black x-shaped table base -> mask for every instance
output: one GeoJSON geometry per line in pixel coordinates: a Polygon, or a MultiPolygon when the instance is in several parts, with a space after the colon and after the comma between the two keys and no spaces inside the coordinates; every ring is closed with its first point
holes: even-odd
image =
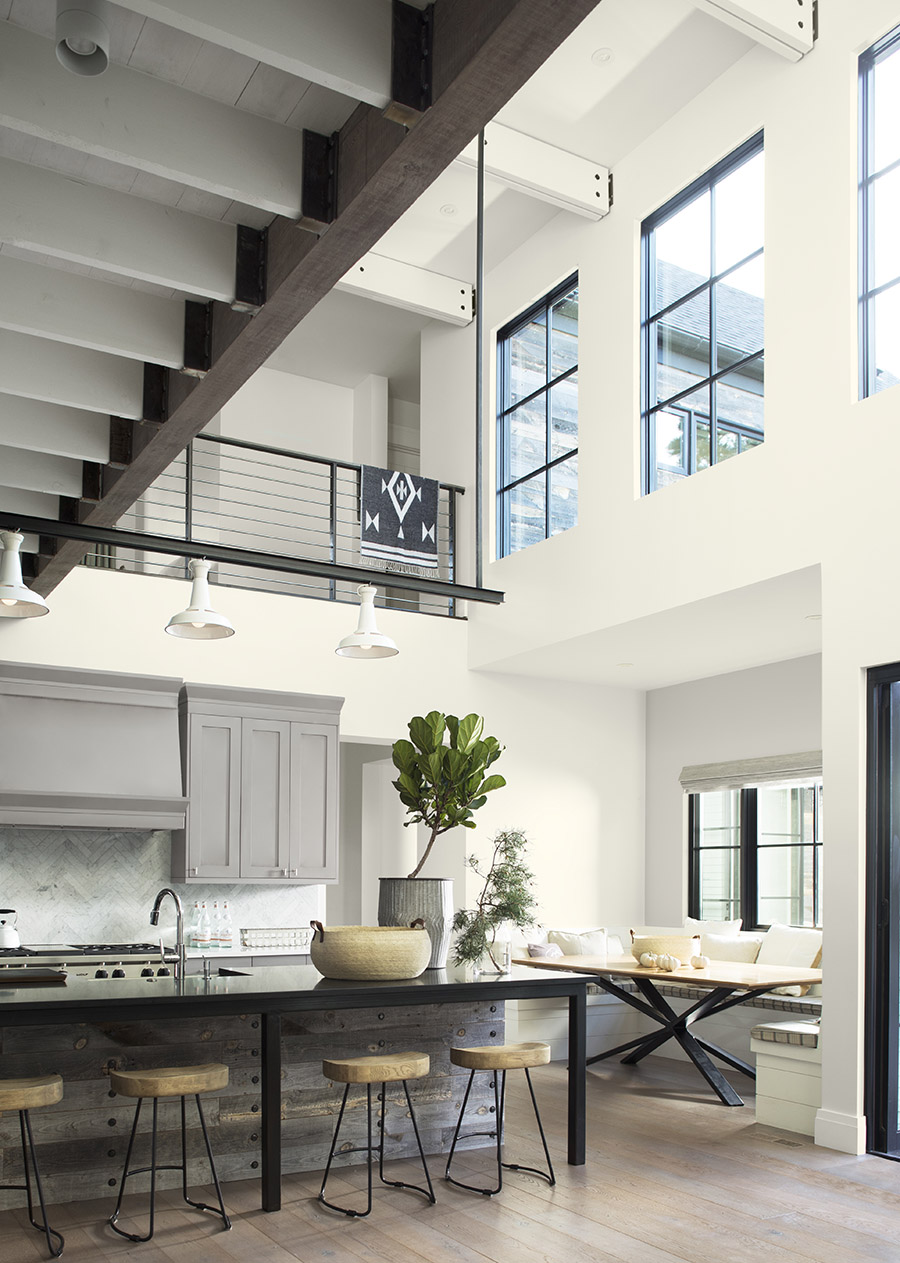
{"type": "Polygon", "coordinates": [[[668,1041],[674,1038],[724,1104],[731,1106],[741,1106],[745,1103],[712,1060],[711,1055],[754,1080],[757,1074],[751,1065],[709,1041],[691,1032],[690,1027],[701,1019],[744,1002],[754,992],[725,986],[715,987],[681,1014],[677,1014],[650,978],[633,977],[634,984],[645,999],[640,999],[607,976],[599,975],[595,977],[596,984],[660,1024],[660,1030],[639,1036],[607,1051],[588,1058],[587,1065],[626,1053],[622,1060],[623,1064],[634,1065],[668,1041]]]}

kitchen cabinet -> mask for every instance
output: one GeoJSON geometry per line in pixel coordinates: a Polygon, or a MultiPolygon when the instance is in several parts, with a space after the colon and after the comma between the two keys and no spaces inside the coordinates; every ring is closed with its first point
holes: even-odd
{"type": "Polygon", "coordinates": [[[187,684],[182,688],[179,709],[184,777],[188,803],[185,829],[173,834],[172,878],[183,882],[337,882],[339,716],[343,698],[187,684]]]}

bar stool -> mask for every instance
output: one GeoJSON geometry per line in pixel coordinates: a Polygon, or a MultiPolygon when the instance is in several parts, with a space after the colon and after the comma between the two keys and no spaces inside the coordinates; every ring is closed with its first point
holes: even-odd
{"type": "Polygon", "coordinates": [[[108,1222],[116,1233],[134,1242],[143,1242],[152,1238],[154,1230],[156,1179],[157,1171],[179,1169],[182,1173],[182,1192],[184,1201],[191,1207],[221,1215],[225,1230],[231,1229],[231,1222],[225,1210],[199,1094],[224,1088],[228,1082],[228,1066],[211,1063],[195,1066],[110,1072],[110,1088],[119,1095],[137,1098],[134,1120],[126,1154],[123,1175],[115,1210],[108,1222]],[[187,1196],[186,1095],[194,1095],[212,1177],[218,1201],[218,1207],[194,1201],[187,1196]],[[150,1171],[151,1176],[149,1230],[146,1236],[127,1232],[116,1225],[128,1177],[150,1171]],[[159,1098],[181,1097],[181,1138],[182,1160],[180,1165],[157,1165],[157,1127],[159,1098]],[[150,1166],[130,1169],[130,1163],[144,1098],[153,1098],[150,1166]]]}
{"type": "Polygon", "coordinates": [[[34,1144],[29,1113],[31,1109],[57,1103],[63,1097],[63,1079],[58,1075],[53,1074],[38,1077],[0,1080],[0,1112],[17,1111],[19,1115],[23,1166],[25,1183],[21,1185],[0,1185],[0,1191],[26,1191],[29,1220],[34,1228],[45,1234],[50,1255],[56,1259],[62,1254],[65,1242],[63,1236],[49,1226],[41,1179],[34,1144]],[[29,1164],[29,1154],[42,1218],[40,1223],[35,1221],[29,1164]]]}
{"type": "Polygon", "coordinates": [[[321,1203],[350,1217],[366,1217],[372,1209],[372,1154],[377,1148],[379,1179],[386,1185],[397,1188],[405,1188],[422,1193],[434,1205],[435,1197],[407,1085],[408,1079],[417,1079],[428,1075],[430,1067],[429,1054],[414,1052],[398,1053],[342,1059],[325,1059],[322,1064],[323,1075],[332,1081],[346,1084],[318,1199],[321,1203]],[[365,1084],[367,1096],[367,1145],[344,1149],[342,1153],[367,1152],[368,1196],[366,1209],[361,1211],[339,1206],[326,1200],[325,1189],[335,1152],[351,1084],[365,1084]],[[384,1119],[385,1087],[387,1082],[402,1082],[404,1092],[427,1184],[427,1188],[385,1178],[383,1169],[384,1159],[384,1119]],[[377,1146],[372,1144],[372,1084],[379,1082],[381,1086],[382,1117],[378,1120],[379,1138],[377,1146]]]}
{"type": "Polygon", "coordinates": [[[549,1063],[551,1050],[549,1045],[538,1041],[505,1045],[450,1049],[450,1060],[452,1064],[469,1069],[470,1073],[445,1170],[445,1179],[459,1187],[491,1196],[502,1191],[502,1169],[527,1172],[543,1177],[553,1186],[556,1182],[529,1071],[530,1067],[549,1063]],[[497,1184],[493,1189],[468,1185],[450,1176],[450,1170],[474,1077],[476,1071],[491,1071],[494,1075],[493,1082],[496,1126],[492,1131],[467,1133],[472,1136],[484,1135],[496,1138],[497,1184]],[[541,1140],[548,1165],[547,1171],[502,1161],[502,1139],[507,1069],[524,1069],[541,1140]],[[501,1084],[498,1090],[498,1071],[502,1074],[501,1084]]]}

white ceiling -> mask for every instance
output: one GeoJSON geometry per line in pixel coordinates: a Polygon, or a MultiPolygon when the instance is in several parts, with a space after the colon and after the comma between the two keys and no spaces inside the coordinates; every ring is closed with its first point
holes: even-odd
{"type": "Polygon", "coordinates": [[[480,668],[513,675],[538,676],[578,683],[587,682],[648,690],[821,652],[821,573],[817,565],[794,572],[539,649],[492,662],[479,663],[480,668]]]}

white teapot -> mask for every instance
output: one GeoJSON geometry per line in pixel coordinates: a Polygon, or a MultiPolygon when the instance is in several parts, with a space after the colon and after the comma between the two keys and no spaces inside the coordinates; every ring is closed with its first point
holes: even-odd
{"type": "Polygon", "coordinates": [[[20,946],[20,938],[16,928],[17,920],[17,912],[13,909],[0,909],[0,948],[16,948],[20,946]]]}

